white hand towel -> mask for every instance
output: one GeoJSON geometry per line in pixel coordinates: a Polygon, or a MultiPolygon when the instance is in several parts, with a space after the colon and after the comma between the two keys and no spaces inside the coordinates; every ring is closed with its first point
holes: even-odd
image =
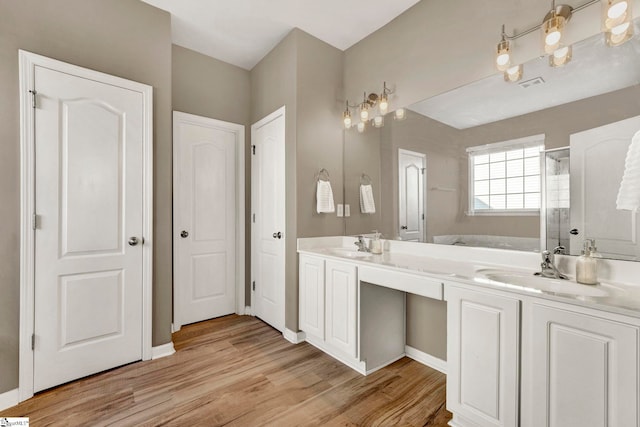
{"type": "Polygon", "coordinates": [[[372,185],[368,184],[360,184],[360,205],[362,213],[372,214],[376,212],[374,199],[372,185]]]}
{"type": "Polygon", "coordinates": [[[317,190],[316,194],[317,200],[317,213],[331,213],[335,212],[335,208],[333,194],[330,182],[329,181],[317,180],[317,190]]]}
{"type": "Polygon", "coordinates": [[[621,184],[619,190],[616,202],[616,206],[618,210],[632,210],[630,211],[640,210],[640,130],[633,137],[627,153],[624,172],[621,184]]]}

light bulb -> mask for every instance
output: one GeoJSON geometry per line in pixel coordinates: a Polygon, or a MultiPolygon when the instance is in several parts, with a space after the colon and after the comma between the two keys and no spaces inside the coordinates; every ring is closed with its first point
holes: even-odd
{"type": "Polygon", "coordinates": [[[555,50],[552,55],[549,56],[549,65],[553,67],[559,67],[567,64],[571,59],[572,51],[571,46],[564,46],[555,50]]]}
{"type": "Polygon", "coordinates": [[[395,110],[394,115],[394,119],[397,120],[404,120],[406,117],[406,113],[404,108],[399,108],[395,110]]]}
{"type": "Polygon", "coordinates": [[[384,125],[384,121],[383,116],[376,116],[375,118],[374,116],[373,123],[374,127],[379,128],[383,126],[384,125]]]}
{"type": "Polygon", "coordinates": [[[357,130],[359,133],[363,133],[365,129],[365,122],[359,122],[357,125],[357,130]]]}
{"type": "Polygon", "coordinates": [[[368,104],[364,103],[362,105],[361,103],[360,114],[360,118],[362,122],[364,122],[368,121],[369,117],[369,108],[368,104]]]}
{"type": "Polygon", "coordinates": [[[611,31],[612,35],[617,36],[619,36],[627,32],[628,29],[630,25],[630,22],[626,22],[612,28],[611,31]]]}
{"type": "Polygon", "coordinates": [[[607,13],[607,17],[610,19],[616,19],[621,17],[626,13],[628,6],[628,5],[627,1],[620,1],[622,2],[615,3],[609,7],[608,6],[607,13]]]}
{"type": "Polygon", "coordinates": [[[633,32],[633,27],[629,21],[614,27],[609,31],[605,33],[605,39],[607,45],[613,47],[621,45],[632,38],[633,32]]]}
{"type": "Polygon", "coordinates": [[[546,53],[551,54],[557,49],[560,41],[562,37],[562,30],[564,26],[565,18],[557,15],[550,18],[543,23],[544,45],[544,49],[546,53]]]}
{"type": "Polygon", "coordinates": [[[381,114],[386,114],[387,111],[389,106],[387,94],[382,94],[380,97],[379,105],[378,107],[381,114]]]}
{"type": "Polygon", "coordinates": [[[523,71],[523,67],[521,64],[516,66],[512,67],[509,68],[505,71],[504,76],[505,81],[511,82],[515,82],[519,81],[522,77],[523,71]]]}
{"type": "Polygon", "coordinates": [[[560,41],[561,37],[561,32],[556,30],[548,34],[545,38],[545,43],[549,46],[557,44],[560,41]]]}
{"type": "Polygon", "coordinates": [[[350,128],[352,124],[352,120],[350,111],[349,110],[347,106],[347,108],[343,114],[343,120],[344,126],[347,130],[348,129],[350,128]]]}
{"type": "Polygon", "coordinates": [[[509,67],[510,63],[510,44],[508,40],[503,40],[497,45],[496,62],[496,66],[499,71],[505,71],[509,67]]]}

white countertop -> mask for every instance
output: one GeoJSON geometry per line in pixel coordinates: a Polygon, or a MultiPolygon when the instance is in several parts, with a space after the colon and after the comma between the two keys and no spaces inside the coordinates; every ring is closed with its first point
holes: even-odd
{"type": "MultiPolygon", "coordinates": [[[[298,253],[319,256],[353,263],[359,266],[380,268],[401,272],[421,275],[447,283],[454,282],[499,290],[564,302],[640,318],[640,283],[633,283],[634,279],[640,280],[640,264],[621,261],[599,260],[602,265],[604,274],[610,276],[601,278],[603,284],[595,285],[578,285],[603,290],[604,296],[589,296],[543,290],[532,287],[503,283],[487,279],[482,274],[482,270],[496,270],[533,275],[540,263],[540,254],[491,249],[456,247],[410,242],[386,242],[391,251],[386,251],[379,255],[370,255],[353,257],[351,252],[340,253],[336,248],[355,249],[353,237],[338,237],[298,239],[298,253]],[[616,265],[621,262],[632,265],[616,265]],[[617,282],[611,279],[622,279],[617,282]],[[614,272],[618,277],[612,277],[614,272]]],[[[571,265],[571,257],[559,257],[559,265],[571,265]]]]}

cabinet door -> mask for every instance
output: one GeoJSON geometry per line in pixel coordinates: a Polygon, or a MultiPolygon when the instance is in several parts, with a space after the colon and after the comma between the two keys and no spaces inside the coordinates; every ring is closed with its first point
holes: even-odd
{"type": "Polygon", "coordinates": [[[448,302],[448,349],[447,407],[454,415],[454,422],[458,418],[459,425],[496,426],[514,427],[518,425],[519,385],[519,311],[520,301],[510,297],[449,286],[446,291],[446,298],[448,302]]]}
{"type": "Polygon", "coordinates": [[[352,358],[357,356],[357,318],[356,314],[357,302],[357,271],[354,265],[327,260],[326,267],[326,343],[352,358]]]}
{"type": "Polygon", "coordinates": [[[320,258],[300,255],[299,264],[299,297],[300,329],[307,334],[324,340],[325,324],[325,273],[324,260],[320,258]]]}
{"type": "Polygon", "coordinates": [[[529,384],[523,391],[523,425],[534,427],[583,427],[587,426],[635,427],[639,426],[638,413],[639,408],[638,379],[638,327],[559,308],[533,303],[525,325],[526,341],[528,380],[529,384]]]}

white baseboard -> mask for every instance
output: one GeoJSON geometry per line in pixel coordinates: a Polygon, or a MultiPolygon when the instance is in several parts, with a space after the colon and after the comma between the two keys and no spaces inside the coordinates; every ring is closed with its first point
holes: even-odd
{"type": "Polygon", "coordinates": [[[179,331],[181,329],[181,325],[177,325],[173,323],[171,323],[171,332],[172,334],[179,331]]]}
{"type": "Polygon", "coordinates": [[[251,306],[246,306],[244,311],[244,315],[248,315],[252,316],[253,314],[251,308],[251,306]]]}
{"type": "Polygon", "coordinates": [[[304,342],[306,338],[306,334],[302,331],[298,332],[295,332],[287,328],[284,329],[283,335],[285,339],[294,344],[298,344],[304,342]]]}
{"type": "Polygon", "coordinates": [[[173,342],[171,342],[158,346],[152,347],[152,360],[158,359],[164,357],[169,356],[175,353],[175,348],[174,350],[173,342]]]}
{"type": "MultiPolygon", "coordinates": [[[[1,411],[14,406],[19,403],[19,389],[16,388],[0,394],[0,411],[1,411]]],[[[21,414],[14,414],[15,416],[19,416],[21,414]]]]}
{"type": "Polygon", "coordinates": [[[434,369],[446,375],[447,371],[447,362],[443,360],[428,354],[417,349],[409,346],[405,346],[405,352],[406,356],[421,363],[434,369]]]}

